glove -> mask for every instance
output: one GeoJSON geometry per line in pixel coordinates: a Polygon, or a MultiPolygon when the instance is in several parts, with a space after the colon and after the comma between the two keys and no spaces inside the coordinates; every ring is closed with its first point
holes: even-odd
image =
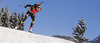
{"type": "Polygon", "coordinates": [[[25,9],[27,6],[24,6],[25,9]]]}

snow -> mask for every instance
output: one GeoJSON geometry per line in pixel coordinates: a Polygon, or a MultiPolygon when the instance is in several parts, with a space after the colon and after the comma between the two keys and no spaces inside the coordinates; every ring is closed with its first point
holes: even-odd
{"type": "Polygon", "coordinates": [[[0,27],[0,43],[75,43],[71,41],[58,38],[47,36],[36,34],[31,33],[23,31],[13,29],[2,27],[0,27]]]}

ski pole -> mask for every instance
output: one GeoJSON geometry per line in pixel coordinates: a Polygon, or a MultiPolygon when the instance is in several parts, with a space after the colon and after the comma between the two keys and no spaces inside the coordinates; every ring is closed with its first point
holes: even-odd
{"type": "MultiPolygon", "coordinates": [[[[18,4],[18,6],[23,7],[25,6],[23,6],[18,4]]],[[[25,9],[29,10],[26,8],[25,8],[25,9]]]]}
{"type": "Polygon", "coordinates": [[[23,7],[25,6],[19,5],[17,6],[23,7]]]}
{"type": "Polygon", "coordinates": [[[45,1],[43,1],[38,4],[41,4],[45,1]]]}

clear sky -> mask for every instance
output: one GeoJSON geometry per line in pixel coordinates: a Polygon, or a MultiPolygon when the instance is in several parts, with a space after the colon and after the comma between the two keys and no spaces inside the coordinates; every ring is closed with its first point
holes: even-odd
{"type": "MultiPolygon", "coordinates": [[[[44,1],[44,3],[42,5],[42,11],[38,13],[36,13],[35,23],[33,27],[33,31],[34,33],[38,33],[44,35],[50,36],[55,35],[62,35],[74,37],[72,35],[73,30],[71,29],[74,28],[74,25],[78,24],[78,20],[82,17],[84,17],[85,21],[87,24],[88,29],[86,31],[84,36],[85,36],[91,40],[95,38],[99,35],[100,35],[100,0],[1,0],[0,6],[1,8],[4,7],[8,6],[8,7],[10,11],[11,14],[12,11],[16,11],[18,13],[24,12],[24,15],[27,11],[25,8],[17,6],[19,5],[17,4],[25,6],[27,4],[32,4],[32,5],[36,3],[38,3],[42,1],[44,1]]],[[[30,16],[25,22],[25,31],[28,31],[30,26],[31,20],[30,16]]]]}

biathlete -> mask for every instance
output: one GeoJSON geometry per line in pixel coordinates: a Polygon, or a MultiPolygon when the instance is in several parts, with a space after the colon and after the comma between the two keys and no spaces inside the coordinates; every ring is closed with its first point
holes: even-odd
{"type": "MultiPolygon", "coordinates": [[[[37,12],[41,11],[41,5],[40,4],[36,4],[32,5],[26,4],[28,5],[24,6],[25,8],[30,7],[30,8],[27,12],[24,18],[21,20],[19,24],[23,24],[26,19],[30,16],[32,20],[29,30],[29,32],[32,32],[32,28],[34,23],[35,17],[35,13],[39,13],[37,12]]],[[[15,28],[17,28],[15,29],[19,28],[19,26],[18,24],[15,28]]]]}

